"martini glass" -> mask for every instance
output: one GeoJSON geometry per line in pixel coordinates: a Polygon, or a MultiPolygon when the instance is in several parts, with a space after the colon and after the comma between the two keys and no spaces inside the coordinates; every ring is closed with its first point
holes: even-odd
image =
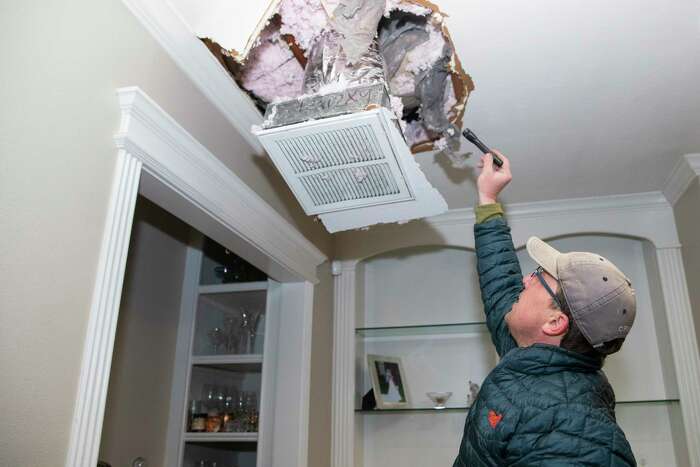
{"type": "Polygon", "coordinates": [[[452,392],[428,392],[427,395],[434,403],[434,408],[437,410],[445,409],[445,404],[447,400],[452,396],[452,392]]]}

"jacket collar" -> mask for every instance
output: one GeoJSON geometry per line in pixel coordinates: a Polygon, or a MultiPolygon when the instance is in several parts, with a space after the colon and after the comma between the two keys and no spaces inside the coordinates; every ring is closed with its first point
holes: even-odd
{"type": "Polygon", "coordinates": [[[562,371],[570,371],[587,373],[599,371],[602,366],[602,359],[598,359],[590,357],[555,346],[546,344],[535,344],[528,347],[511,349],[503,358],[500,364],[523,373],[540,375],[556,373],[562,371]]]}

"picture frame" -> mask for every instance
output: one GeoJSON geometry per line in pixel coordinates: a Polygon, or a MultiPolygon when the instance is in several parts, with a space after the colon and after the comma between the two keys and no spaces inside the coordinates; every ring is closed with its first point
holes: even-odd
{"type": "Polygon", "coordinates": [[[397,409],[410,407],[410,397],[407,386],[407,381],[401,359],[397,357],[374,355],[369,354],[367,357],[368,368],[376,402],[376,408],[380,410],[385,409],[397,409]]]}

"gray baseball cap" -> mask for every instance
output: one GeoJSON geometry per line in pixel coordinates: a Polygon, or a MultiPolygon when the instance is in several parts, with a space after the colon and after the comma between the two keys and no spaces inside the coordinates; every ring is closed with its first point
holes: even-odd
{"type": "Polygon", "coordinates": [[[634,321],[636,313],[636,304],[635,293],[630,280],[611,262],[602,256],[593,253],[583,252],[562,253],[538,238],[532,236],[527,242],[527,250],[530,257],[559,282],[572,316],[584,336],[592,346],[600,351],[603,344],[612,340],[626,337],[634,321]]]}

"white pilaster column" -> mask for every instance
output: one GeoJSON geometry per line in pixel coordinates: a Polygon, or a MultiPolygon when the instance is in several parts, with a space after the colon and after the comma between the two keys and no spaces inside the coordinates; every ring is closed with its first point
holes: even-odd
{"type": "Polygon", "coordinates": [[[332,395],[332,424],[331,467],[354,467],[354,402],[355,380],[355,335],[354,337],[356,306],[356,261],[333,261],[334,289],[333,352],[332,395]]]}
{"type": "Polygon", "coordinates": [[[88,323],[87,337],[83,351],[81,370],[66,462],[66,467],[94,467],[97,463],[116,329],[132,224],[142,165],[141,161],[124,150],[119,150],[105,227],[88,323]]]}
{"type": "Polygon", "coordinates": [[[700,408],[700,358],[685,274],[680,247],[657,248],[657,258],[667,317],[673,356],[679,391],[681,408],[689,453],[690,466],[695,467],[700,467],[700,408]]]}

